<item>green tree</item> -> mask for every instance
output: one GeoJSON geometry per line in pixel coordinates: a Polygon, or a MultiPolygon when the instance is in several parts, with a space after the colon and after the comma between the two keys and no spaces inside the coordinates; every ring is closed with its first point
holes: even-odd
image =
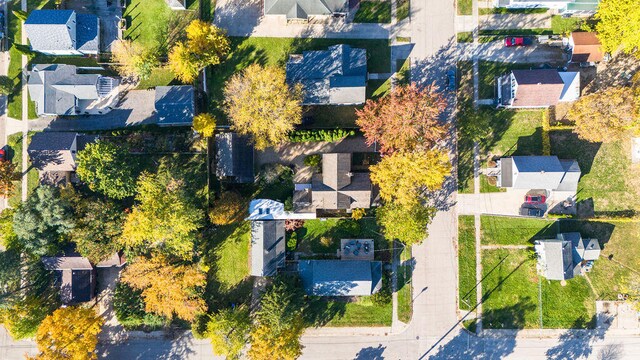
{"type": "Polygon", "coordinates": [[[121,234],[125,216],[123,209],[111,200],[106,200],[99,198],[89,198],[81,196],[72,186],[67,186],[61,191],[61,195],[72,207],[74,212],[75,224],[69,235],[71,240],[76,244],[76,249],[82,256],[86,257],[94,264],[106,259],[121,249],[117,241],[121,234]]]}
{"type": "Polygon", "coordinates": [[[249,357],[254,360],[272,358],[289,360],[298,358],[301,354],[302,348],[300,337],[304,329],[304,322],[303,317],[306,306],[301,288],[290,279],[280,277],[275,279],[273,284],[269,286],[260,299],[259,309],[254,314],[254,326],[250,334],[251,347],[248,353],[249,357]]]}
{"type": "Polygon", "coordinates": [[[233,309],[223,309],[211,316],[207,326],[207,337],[211,340],[214,352],[216,354],[232,360],[240,358],[243,350],[248,341],[250,329],[252,325],[250,315],[248,309],[242,305],[233,309]]]}
{"type": "Polygon", "coordinates": [[[371,167],[371,172],[370,176],[373,183],[379,186],[381,198],[387,202],[393,202],[403,205],[412,205],[422,194],[425,190],[434,191],[442,187],[445,179],[451,172],[451,165],[447,154],[440,150],[429,150],[429,151],[409,153],[397,152],[383,158],[381,162],[371,167]]]}
{"type": "Polygon", "coordinates": [[[171,50],[169,54],[169,67],[180,80],[185,83],[190,83],[194,81],[200,71],[207,66],[219,64],[229,52],[230,48],[229,40],[223,30],[210,23],[199,20],[193,20],[186,28],[187,42],[178,42],[171,50]]]}
{"type": "Polygon", "coordinates": [[[301,105],[302,97],[301,87],[298,85],[291,87],[286,83],[286,76],[284,70],[274,67],[263,67],[257,64],[252,64],[241,73],[234,75],[227,83],[224,90],[225,98],[225,110],[232,123],[232,129],[241,134],[250,135],[254,140],[256,149],[261,150],[271,146],[275,146],[287,141],[287,134],[294,129],[295,125],[300,124],[302,119],[302,109],[301,105]]]}
{"type": "Polygon", "coordinates": [[[21,203],[17,208],[14,215],[13,228],[16,235],[16,242],[23,251],[33,256],[53,255],[58,251],[59,247],[73,227],[74,223],[69,205],[59,197],[59,193],[57,189],[51,186],[41,185],[28,198],[26,202],[21,203]]]}
{"type": "Polygon", "coordinates": [[[610,88],[603,91],[584,96],[574,103],[566,117],[575,123],[574,132],[582,139],[592,142],[611,142],[619,140],[623,135],[631,130],[637,129],[639,122],[637,101],[634,97],[633,91],[629,88],[610,88]]]}
{"type": "Polygon", "coordinates": [[[386,239],[393,240],[397,239],[408,245],[421,243],[427,237],[427,227],[434,217],[436,212],[434,208],[426,207],[418,202],[408,205],[402,205],[393,202],[385,204],[377,209],[376,216],[379,223],[382,227],[386,239]]]}
{"type": "Polygon", "coordinates": [[[13,219],[15,212],[15,208],[9,208],[0,212],[0,244],[5,248],[15,248],[17,247],[16,243],[17,237],[14,231],[13,226],[13,219]]]}
{"type": "Polygon", "coordinates": [[[188,190],[188,185],[184,178],[175,176],[169,170],[162,166],[156,174],[144,173],[139,178],[137,187],[138,193],[135,198],[137,203],[126,217],[122,235],[120,241],[122,246],[130,248],[140,248],[156,250],[186,259],[191,259],[193,255],[196,230],[201,226],[204,219],[203,211],[195,205],[195,200],[188,190]]]}
{"type": "Polygon", "coordinates": [[[620,49],[625,52],[638,54],[640,47],[640,8],[636,0],[601,0],[597,11],[594,18],[597,20],[596,31],[603,48],[605,52],[613,53],[620,49]]]}
{"type": "Polygon", "coordinates": [[[126,146],[119,145],[106,141],[100,141],[86,145],[84,150],[78,152],[77,157],[77,172],[79,179],[88,184],[91,190],[99,192],[116,199],[122,199],[134,195],[135,191],[137,174],[134,163],[129,155],[129,152],[126,146]]]}

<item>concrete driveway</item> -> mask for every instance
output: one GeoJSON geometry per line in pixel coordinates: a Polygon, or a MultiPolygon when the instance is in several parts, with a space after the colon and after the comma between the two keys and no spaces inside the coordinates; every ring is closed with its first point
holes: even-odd
{"type": "Polygon", "coordinates": [[[263,0],[217,0],[214,18],[214,24],[227,30],[229,36],[277,37],[288,38],[294,37],[311,38],[337,38],[360,39],[388,39],[390,35],[391,24],[346,23],[344,19],[331,19],[325,22],[304,24],[287,24],[285,17],[263,16],[263,0]]]}
{"type": "MultiPolygon", "coordinates": [[[[472,194],[457,194],[457,205],[459,214],[464,215],[473,215],[484,214],[495,215],[520,216],[520,209],[524,202],[525,197],[529,190],[515,189],[511,189],[505,192],[472,194]]],[[[535,206],[546,210],[551,209],[569,198],[573,198],[575,194],[571,192],[554,191],[550,193],[547,198],[546,207],[542,206],[535,206]]]]}

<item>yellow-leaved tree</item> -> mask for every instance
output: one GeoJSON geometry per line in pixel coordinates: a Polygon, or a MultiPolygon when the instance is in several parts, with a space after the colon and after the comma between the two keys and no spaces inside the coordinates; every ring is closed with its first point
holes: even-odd
{"type": "Polygon", "coordinates": [[[187,83],[193,82],[201,70],[210,65],[216,65],[223,61],[230,49],[230,45],[229,40],[223,30],[210,23],[199,20],[194,20],[186,27],[186,32],[187,38],[186,42],[177,42],[169,53],[169,67],[173,72],[182,82],[187,83]]]}
{"type": "Polygon", "coordinates": [[[379,186],[381,198],[387,202],[391,202],[403,206],[413,206],[417,199],[421,198],[424,190],[433,191],[438,190],[443,185],[445,178],[451,174],[451,166],[448,155],[440,150],[430,150],[409,153],[405,152],[397,152],[384,157],[379,163],[371,167],[371,172],[370,176],[373,183],[379,186]]]}
{"type": "Polygon", "coordinates": [[[60,359],[79,360],[86,360],[97,359],[97,355],[95,351],[98,341],[98,335],[104,322],[103,318],[99,317],[93,309],[80,307],[70,306],[72,307],[59,308],[50,315],[45,318],[38,328],[36,336],[36,340],[39,353],[29,359],[42,360],[56,360],[60,359]]]}
{"type": "Polygon", "coordinates": [[[640,47],[640,7],[637,0],[601,0],[597,11],[594,18],[597,20],[596,30],[604,51],[613,53],[619,49],[627,53],[634,53],[638,54],[640,47]]]}
{"type": "Polygon", "coordinates": [[[629,88],[610,88],[603,91],[584,96],[574,103],[567,115],[567,118],[575,123],[574,132],[582,139],[592,142],[612,142],[620,139],[623,134],[631,130],[637,130],[639,123],[637,99],[634,96],[634,92],[629,88]]]}
{"type": "Polygon", "coordinates": [[[117,63],[116,68],[119,74],[126,77],[128,76],[137,77],[144,80],[150,77],[152,70],[159,65],[158,55],[155,49],[146,48],[140,44],[129,40],[118,40],[112,43],[111,48],[112,62],[117,63]]]}
{"type": "Polygon", "coordinates": [[[184,320],[193,321],[198,313],[206,312],[206,304],[201,295],[203,288],[206,284],[206,275],[199,269],[197,265],[173,264],[165,256],[155,256],[151,258],[139,257],[125,269],[122,275],[122,281],[135,289],[141,290],[145,305],[145,310],[171,319],[175,316],[184,320]]]}
{"type": "Polygon", "coordinates": [[[176,178],[167,170],[161,168],[157,174],[143,173],[138,180],[137,187],[138,193],[135,198],[137,203],[126,218],[122,234],[119,240],[122,246],[130,248],[151,248],[162,253],[179,257],[183,259],[192,259],[196,232],[205,217],[203,211],[197,207],[188,192],[184,180],[176,178]]]}
{"type": "Polygon", "coordinates": [[[216,126],[216,120],[211,114],[207,113],[203,113],[196,115],[193,119],[193,129],[201,135],[207,138],[213,136],[216,126]]]}
{"type": "Polygon", "coordinates": [[[241,134],[250,135],[254,140],[256,149],[261,150],[271,146],[279,145],[287,139],[287,134],[294,129],[295,125],[300,124],[302,119],[302,89],[300,85],[290,87],[286,82],[286,75],[283,69],[272,67],[263,67],[257,64],[252,64],[242,72],[234,75],[227,83],[224,90],[225,100],[225,110],[232,123],[232,129],[241,134]]]}

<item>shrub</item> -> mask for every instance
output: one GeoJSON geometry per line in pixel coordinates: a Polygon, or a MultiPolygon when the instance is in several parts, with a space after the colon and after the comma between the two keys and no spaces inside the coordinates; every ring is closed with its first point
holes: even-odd
{"type": "Polygon", "coordinates": [[[334,142],[356,134],[355,130],[333,129],[328,130],[298,130],[294,131],[289,134],[289,142],[334,142]]]}
{"type": "Polygon", "coordinates": [[[284,181],[291,180],[293,177],[293,171],[288,167],[284,165],[275,163],[273,164],[265,164],[262,168],[260,174],[259,181],[264,185],[268,185],[273,184],[284,181]]]}
{"type": "Polygon", "coordinates": [[[365,216],[366,212],[366,210],[362,208],[355,208],[357,209],[353,209],[351,215],[352,220],[356,220],[355,221],[362,219],[365,216]]]}
{"type": "Polygon", "coordinates": [[[113,305],[116,317],[126,330],[134,330],[141,329],[145,331],[150,331],[162,328],[165,324],[167,320],[163,317],[145,312],[145,303],[141,296],[141,291],[132,288],[124,283],[118,283],[116,287],[113,299],[113,305]]]}
{"type": "Polygon", "coordinates": [[[241,219],[245,209],[245,202],[241,195],[235,192],[229,191],[222,193],[219,199],[215,200],[211,210],[209,212],[209,217],[211,222],[216,225],[228,225],[241,219]]]}
{"type": "Polygon", "coordinates": [[[391,285],[389,279],[389,274],[385,271],[382,275],[382,285],[380,290],[376,293],[371,296],[371,300],[375,305],[380,306],[388,304],[392,301],[392,296],[391,285]]]}
{"type": "Polygon", "coordinates": [[[304,158],[304,165],[316,168],[320,168],[322,160],[322,155],[320,154],[312,154],[314,155],[309,155],[304,158]]]}
{"type": "Polygon", "coordinates": [[[203,339],[207,337],[207,325],[210,319],[210,316],[204,313],[197,315],[194,321],[191,325],[192,332],[195,339],[203,339]]]}
{"type": "Polygon", "coordinates": [[[292,232],[289,236],[286,246],[287,246],[287,251],[289,251],[291,252],[296,250],[297,246],[297,240],[298,242],[297,236],[298,236],[297,232],[292,232]]]}

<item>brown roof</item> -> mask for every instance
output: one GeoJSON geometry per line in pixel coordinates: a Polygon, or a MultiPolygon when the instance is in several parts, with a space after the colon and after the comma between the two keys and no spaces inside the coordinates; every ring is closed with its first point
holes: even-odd
{"type": "Polygon", "coordinates": [[[75,167],[76,133],[70,132],[42,132],[34,134],[28,147],[28,152],[34,167],[41,171],[74,171],[75,167]]]}
{"type": "Polygon", "coordinates": [[[536,70],[513,70],[513,74],[516,79],[518,85],[512,107],[544,107],[558,104],[564,85],[562,79],[556,70],[544,69],[538,69],[536,70]]]}
{"type": "Polygon", "coordinates": [[[351,153],[329,153],[323,154],[322,163],[322,174],[317,174],[312,177],[311,206],[316,209],[328,209],[326,210],[361,208],[369,208],[371,205],[371,192],[372,186],[368,173],[351,173],[351,153]]]}
{"type": "Polygon", "coordinates": [[[571,62],[598,62],[603,60],[604,56],[601,48],[601,44],[595,32],[573,32],[571,36],[573,40],[574,44],[573,52],[571,62]]]}
{"type": "Polygon", "coordinates": [[[322,159],[322,171],[324,184],[334,190],[339,190],[351,183],[351,153],[329,153],[327,154],[323,154],[322,159]]]}

